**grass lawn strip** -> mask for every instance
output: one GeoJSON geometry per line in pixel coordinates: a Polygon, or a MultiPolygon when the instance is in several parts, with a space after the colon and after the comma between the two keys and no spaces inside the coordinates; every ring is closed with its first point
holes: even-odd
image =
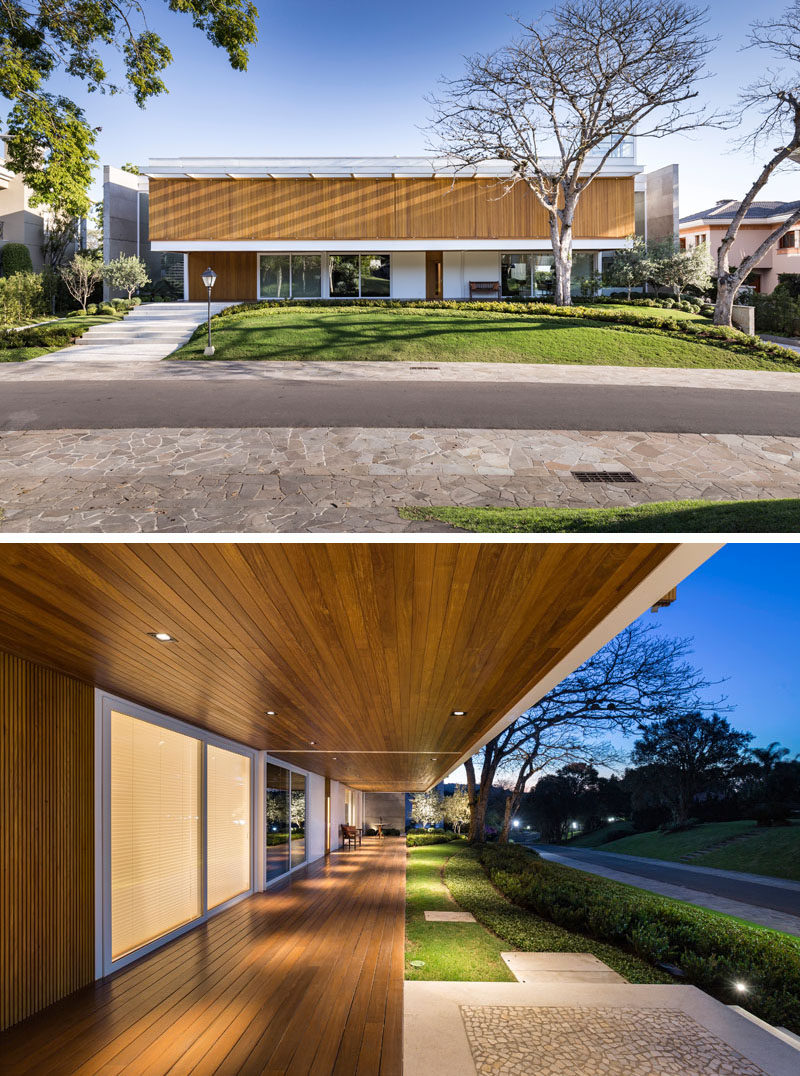
{"type": "Polygon", "coordinates": [[[703,854],[692,856],[689,865],[739,871],[800,881],[800,824],[782,827],[757,828],[755,821],[746,821],[707,823],[677,833],[662,833],[658,831],[636,834],[613,841],[605,849],[602,844],[593,846],[610,852],[679,862],[686,854],[708,850],[703,854]],[[716,850],[714,846],[723,841],[744,834],[753,834],[745,839],[716,850]]]}
{"type": "MultiPolygon", "coordinates": [[[[660,367],[739,369],[800,372],[799,356],[775,346],[776,354],[751,350],[748,345],[732,340],[703,341],[669,326],[678,324],[678,319],[667,315],[664,328],[625,325],[593,318],[531,313],[520,314],[480,310],[413,307],[304,307],[299,305],[247,310],[213,318],[216,352],[213,361],[281,360],[451,362],[508,362],[660,367]]],[[[170,360],[203,360],[205,326],[201,325],[187,343],[170,356],[170,360]]],[[[680,320],[694,324],[693,316],[680,320]]]]}
{"type": "Polygon", "coordinates": [[[674,979],[643,960],[616,947],[566,929],[512,903],[492,884],[484,870],[474,849],[462,846],[446,863],[444,877],[449,890],[462,909],[470,912],[502,941],[501,951],[512,949],[527,952],[587,952],[594,955],[632,983],[674,983],[674,979]]]}
{"type": "Polygon", "coordinates": [[[505,943],[488,932],[480,923],[470,924],[425,922],[424,911],[449,911],[458,910],[442,879],[443,866],[459,845],[435,845],[409,849],[407,865],[406,900],[406,978],[413,980],[454,981],[516,981],[499,954],[508,948],[505,943]],[[409,960],[422,960],[426,965],[421,968],[413,968],[409,960]]]}
{"type": "MultiPolygon", "coordinates": [[[[112,315],[81,315],[73,318],[66,318],[53,320],[42,323],[41,327],[44,331],[60,329],[68,329],[73,336],[80,336],[95,325],[114,324],[123,320],[122,316],[112,315]]],[[[50,346],[36,346],[4,349],[0,347],[0,362],[21,362],[36,357],[63,349],[66,345],[62,341],[50,346]]]]}
{"type": "Polygon", "coordinates": [[[777,499],[773,500],[719,501],[681,500],[611,508],[564,508],[422,507],[410,506],[399,508],[400,517],[410,521],[439,521],[468,531],[490,533],[640,533],[699,533],[704,532],[787,533],[800,531],[800,499],[777,499]]]}

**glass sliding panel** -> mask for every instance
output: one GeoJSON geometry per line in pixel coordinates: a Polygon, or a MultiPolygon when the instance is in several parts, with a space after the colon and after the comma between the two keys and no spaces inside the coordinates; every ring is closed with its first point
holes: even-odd
{"type": "Polygon", "coordinates": [[[362,254],[361,259],[361,297],[390,297],[390,255],[362,254]]]}
{"type": "Polygon", "coordinates": [[[501,274],[502,296],[513,298],[529,298],[531,294],[531,270],[530,255],[523,253],[507,253],[501,255],[501,274]]]}
{"type": "Polygon", "coordinates": [[[290,293],[290,255],[275,254],[277,255],[261,255],[259,261],[259,292],[260,298],[288,298],[290,293]]]}
{"type": "Polygon", "coordinates": [[[359,297],[359,255],[330,255],[328,259],[331,297],[359,297]]]}
{"type": "Polygon", "coordinates": [[[251,809],[251,765],[249,757],[208,744],[207,752],[207,904],[212,908],[250,889],[251,883],[250,829],[251,809]]]}
{"type": "Polygon", "coordinates": [[[202,915],[202,848],[201,829],[202,745],[199,740],[115,711],[111,713],[111,931],[112,960],[121,957],[202,915]]]}
{"type": "Polygon", "coordinates": [[[266,852],[267,866],[267,882],[285,873],[290,867],[290,817],[289,794],[289,770],[268,762],[267,766],[266,809],[267,846],[266,852]]]}
{"type": "Polygon", "coordinates": [[[554,260],[552,254],[533,254],[532,259],[532,273],[533,293],[534,297],[549,297],[553,295],[555,287],[554,260]]]}
{"type": "Polygon", "coordinates": [[[291,776],[291,866],[294,867],[305,862],[306,856],[306,779],[304,775],[292,771],[291,776]]]}
{"type": "Polygon", "coordinates": [[[291,255],[291,289],[293,298],[321,298],[321,255],[291,255]]]}
{"type": "Polygon", "coordinates": [[[572,275],[571,292],[574,297],[582,294],[581,286],[581,282],[590,279],[595,266],[595,255],[590,252],[577,252],[573,254],[572,265],[572,275]]]}

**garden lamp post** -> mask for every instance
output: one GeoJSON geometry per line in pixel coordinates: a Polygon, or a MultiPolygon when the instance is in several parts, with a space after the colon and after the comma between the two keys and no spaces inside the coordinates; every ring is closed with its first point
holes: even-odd
{"type": "Polygon", "coordinates": [[[209,267],[202,273],[202,281],[207,288],[208,300],[208,339],[206,348],[204,350],[204,356],[209,357],[214,355],[216,349],[212,346],[211,339],[211,330],[210,326],[211,316],[211,292],[216,280],[216,274],[213,269],[209,267]]]}

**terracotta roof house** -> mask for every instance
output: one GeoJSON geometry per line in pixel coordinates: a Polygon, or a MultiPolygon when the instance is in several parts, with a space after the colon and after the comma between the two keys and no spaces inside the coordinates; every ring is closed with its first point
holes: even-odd
{"type": "MultiPolygon", "coordinates": [[[[511,166],[496,160],[465,170],[433,157],[178,158],[152,158],[140,177],[106,166],[104,177],[106,259],[122,251],[146,258],[152,277],[167,276],[182,287],[185,300],[202,300],[207,295],[200,276],[208,265],[217,272],[214,299],[240,301],[282,298],[469,299],[473,282],[492,283],[495,295],[528,297],[546,295],[552,284],[552,259],[546,214],[531,191],[521,183],[504,193],[511,166]]],[[[630,138],[583,195],[575,224],[573,276],[577,290],[581,278],[602,267],[602,256],[627,245],[632,234],[674,235],[677,229],[677,165],[646,174],[636,159],[635,140],[630,138]]]]}
{"type": "MultiPolygon", "coordinates": [[[[755,201],[748,211],[731,252],[730,261],[733,266],[753,252],[777,225],[786,220],[800,208],[800,201],[783,202],[777,201],[755,201]]],[[[680,223],[680,241],[682,250],[703,243],[707,244],[711,258],[715,261],[719,246],[731,221],[739,208],[740,200],[722,199],[709,209],[681,218],[680,223]]],[[[800,224],[787,233],[763,259],[748,281],[757,291],[768,293],[777,286],[779,275],[783,273],[800,273],[800,224]]]]}

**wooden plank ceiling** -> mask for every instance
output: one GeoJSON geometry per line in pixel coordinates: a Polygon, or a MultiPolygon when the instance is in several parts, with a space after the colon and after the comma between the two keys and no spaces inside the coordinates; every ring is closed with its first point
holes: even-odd
{"type": "Polygon", "coordinates": [[[669,544],[344,543],[208,544],[161,543],[27,544],[0,545],[0,649],[49,665],[127,698],[366,790],[418,790],[434,783],[676,548],[669,544]],[[177,641],[159,644],[148,632],[167,631],[177,641]]]}

